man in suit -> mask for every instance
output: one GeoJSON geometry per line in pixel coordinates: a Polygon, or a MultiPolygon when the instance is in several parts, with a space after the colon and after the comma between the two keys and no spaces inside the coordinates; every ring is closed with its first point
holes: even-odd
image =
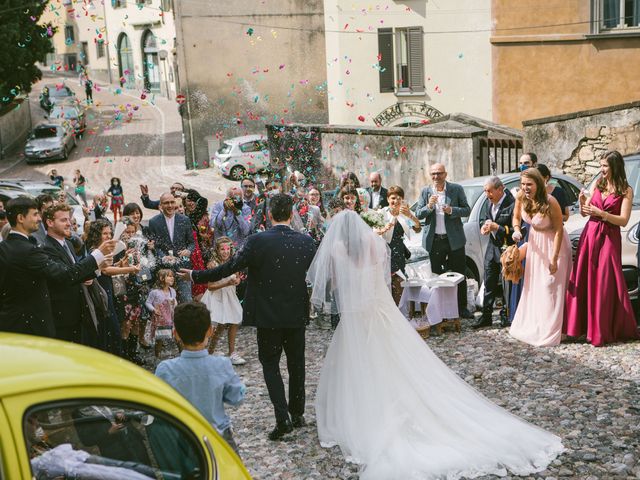
{"type": "Polygon", "coordinates": [[[228,262],[211,270],[199,271],[182,271],[185,277],[190,276],[195,283],[203,283],[219,280],[248,267],[248,282],[243,307],[243,324],[257,327],[258,356],[263,368],[264,377],[275,412],[276,426],[269,435],[269,439],[277,440],[294,428],[305,425],[304,415],[305,399],[305,329],[309,316],[309,297],[305,277],[315,253],[315,244],[310,236],[293,231],[290,226],[293,213],[293,199],[287,194],[276,194],[270,198],[269,216],[272,226],[269,230],[250,236],[241,250],[228,262]],[[283,348],[286,355],[289,378],[289,401],[287,402],[279,365],[283,348]]]}
{"type": "MultiPolygon", "coordinates": [[[[472,327],[479,328],[492,325],[493,306],[496,295],[500,288],[500,277],[501,265],[500,258],[503,246],[512,244],[511,232],[512,219],[515,200],[510,191],[506,189],[498,176],[487,178],[484,185],[484,190],[488,200],[485,204],[480,217],[481,229],[481,234],[490,236],[484,260],[484,294],[482,316],[472,327]]],[[[508,326],[508,318],[506,308],[508,302],[505,298],[500,316],[501,326],[504,327],[508,326]]]]}
{"type": "MultiPolygon", "coordinates": [[[[36,204],[37,204],[40,217],[42,219],[44,218],[44,212],[47,208],[51,207],[54,203],[54,199],[51,195],[47,194],[40,194],[36,199],[36,204]]],[[[47,234],[45,225],[44,220],[41,220],[37,231],[31,235],[38,241],[38,245],[44,246],[45,241],[47,234]]]]}
{"type": "Polygon", "coordinates": [[[104,260],[104,256],[111,253],[115,246],[115,241],[104,242],[96,252],[83,261],[70,265],[52,261],[45,253],[43,248],[37,246],[37,241],[29,235],[36,231],[41,220],[35,201],[26,197],[19,197],[10,201],[7,206],[7,214],[11,227],[11,231],[6,240],[0,243],[0,330],[10,332],[44,336],[52,338],[56,337],[56,330],[48,286],[48,282],[64,285],[78,284],[81,280],[91,275],[104,260]]]}
{"type": "Polygon", "coordinates": [[[44,217],[47,233],[43,247],[50,263],[57,264],[61,268],[70,268],[77,264],[82,267],[80,273],[74,282],[59,282],[53,279],[48,279],[48,287],[56,332],[56,338],[67,341],[97,347],[97,327],[94,323],[90,312],[94,307],[91,303],[91,299],[86,288],[94,279],[105,256],[99,250],[81,261],[77,258],[72,244],[68,239],[71,235],[71,208],[65,204],[56,204],[45,210],[44,217]]]}
{"type": "Polygon", "coordinates": [[[236,248],[241,248],[244,244],[247,237],[250,233],[251,226],[247,218],[251,217],[251,208],[243,202],[243,194],[240,188],[236,187],[230,187],[224,200],[213,205],[210,215],[210,226],[213,230],[214,234],[214,240],[222,236],[227,236],[233,241],[236,248]]]}
{"type": "MultiPolygon", "coordinates": [[[[465,249],[466,239],[461,218],[470,216],[470,210],[464,190],[460,185],[446,181],[447,173],[444,164],[436,163],[429,170],[434,185],[422,188],[415,215],[420,219],[425,219],[425,228],[423,232],[423,246],[429,253],[432,271],[437,274],[441,274],[447,271],[452,271],[465,275],[466,265],[465,249]]],[[[460,316],[464,318],[474,318],[467,308],[467,287],[465,278],[458,286],[458,304],[460,316]]]]}
{"type": "MultiPolygon", "coordinates": [[[[160,200],[150,200],[148,193],[148,185],[140,185],[141,197],[140,197],[144,207],[149,209],[156,210],[160,210],[160,200]]],[[[185,192],[185,186],[178,182],[174,182],[170,188],[170,193],[175,197],[178,192],[185,192]]]]}
{"type": "MultiPolygon", "coordinates": [[[[190,221],[187,216],[176,213],[176,201],[174,195],[168,192],[161,195],[160,200],[160,213],[149,221],[149,239],[155,241],[155,250],[157,259],[163,268],[191,268],[191,262],[190,257],[195,248],[195,242],[190,221]]],[[[179,280],[176,283],[177,300],[181,303],[192,300],[191,285],[189,281],[179,280]]]]}
{"type": "Polygon", "coordinates": [[[381,176],[379,172],[372,172],[369,177],[370,187],[367,188],[370,197],[369,208],[372,209],[377,209],[382,208],[388,206],[387,193],[388,193],[386,188],[382,187],[381,182],[381,176]]]}

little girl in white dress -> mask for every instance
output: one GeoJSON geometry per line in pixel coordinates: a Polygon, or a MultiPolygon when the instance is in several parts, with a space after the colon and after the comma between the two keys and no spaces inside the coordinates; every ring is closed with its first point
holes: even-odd
{"type": "MultiPolygon", "coordinates": [[[[236,287],[240,282],[240,277],[237,273],[216,282],[209,282],[207,290],[202,297],[200,301],[206,305],[210,312],[211,321],[214,326],[214,332],[209,347],[209,353],[213,354],[217,342],[224,330],[228,328],[228,355],[233,365],[241,365],[247,362],[235,351],[235,338],[242,319],[242,308],[236,293],[236,287]]],[[[216,239],[212,260],[208,263],[207,268],[213,268],[228,261],[233,253],[233,242],[229,237],[223,236],[216,239]]]]}

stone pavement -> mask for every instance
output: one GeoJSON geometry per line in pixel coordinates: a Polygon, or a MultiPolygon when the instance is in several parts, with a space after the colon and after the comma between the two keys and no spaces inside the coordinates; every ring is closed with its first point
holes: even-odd
{"type": "MultiPolygon", "coordinates": [[[[508,476],[502,478],[569,479],[640,479],[640,342],[620,344],[597,348],[581,343],[566,343],[557,347],[537,348],[521,343],[510,337],[506,329],[491,328],[477,331],[470,328],[471,321],[464,321],[461,335],[450,332],[428,338],[426,344],[451,368],[462,378],[490,400],[516,415],[561,437],[567,450],[544,471],[529,477],[508,476]]],[[[289,479],[300,480],[358,479],[358,467],[346,463],[338,447],[326,449],[320,447],[317,436],[313,406],[321,365],[332,335],[331,331],[319,329],[314,324],[306,332],[306,383],[307,399],[306,416],[309,426],[294,431],[281,442],[270,442],[266,436],[274,424],[273,413],[257,356],[255,328],[241,328],[237,340],[237,351],[247,360],[247,364],[234,368],[247,386],[247,398],[238,408],[228,407],[243,461],[255,480],[289,479]]],[[[219,341],[218,351],[226,351],[226,337],[219,341]]],[[[286,382],[284,354],[281,367],[286,382]]]]}
{"type": "MultiPolygon", "coordinates": [[[[86,112],[88,123],[87,132],[70,155],[69,160],[27,166],[21,152],[0,162],[0,178],[46,179],[47,172],[54,167],[65,179],[68,185],[72,185],[73,171],[79,168],[87,179],[89,194],[108,189],[110,177],[120,177],[124,188],[125,201],[139,201],[139,184],[148,184],[151,198],[157,198],[175,180],[196,189],[212,203],[222,199],[227,188],[234,183],[225,179],[212,168],[195,172],[187,170],[185,166],[181,119],[178,113],[177,104],[162,97],[149,95],[142,99],[142,92],[118,90],[115,86],[99,85],[93,95],[94,105],[88,107],[86,112]]],[[[78,83],[77,77],[58,77],[46,72],[42,81],[35,85],[30,95],[33,125],[44,119],[45,112],[38,105],[39,95],[44,85],[63,81],[76,92],[79,99],[85,99],[84,89],[78,83]]]]}

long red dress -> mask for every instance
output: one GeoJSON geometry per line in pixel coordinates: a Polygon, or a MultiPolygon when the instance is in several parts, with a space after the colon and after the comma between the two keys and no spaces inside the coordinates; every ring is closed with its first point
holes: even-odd
{"type": "MultiPolygon", "coordinates": [[[[592,216],[582,232],[577,249],[577,253],[568,287],[565,306],[566,310],[563,332],[570,336],[580,336],[586,334],[587,340],[595,346],[601,346],[605,344],[639,337],[633,310],[622,270],[621,253],[621,236],[620,227],[592,216]]],[[[590,204],[612,215],[619,215],[624,197],[619,195],[610,195],[603,200],[601,192],[596,188],[590,204]]]]}

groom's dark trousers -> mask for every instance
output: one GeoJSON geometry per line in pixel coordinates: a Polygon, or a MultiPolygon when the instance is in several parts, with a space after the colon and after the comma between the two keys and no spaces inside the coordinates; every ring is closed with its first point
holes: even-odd
{"type": "Polygon", "coordinates": [[[191,272],[194,283],[203,283],[217,281],[248,267],[247,287],[243,304],[243,325],[257,327],[258,354],[267,387],[274,409],[277,423],[281,423],[289,419],[289,415],[303,415],[305,403],[305,327],[308,321],[309,309],[309,296],[305,278],[316,249],[314,242],[309,236],[296,232],[284,225],[276,225],[269,230],[249,236],[244,246],[228,262],[213,269],[191,272]],[[287,402],[279,365],[283,349],[287,358],[287,367],[289,374],[289,402],[287,402]]]}

